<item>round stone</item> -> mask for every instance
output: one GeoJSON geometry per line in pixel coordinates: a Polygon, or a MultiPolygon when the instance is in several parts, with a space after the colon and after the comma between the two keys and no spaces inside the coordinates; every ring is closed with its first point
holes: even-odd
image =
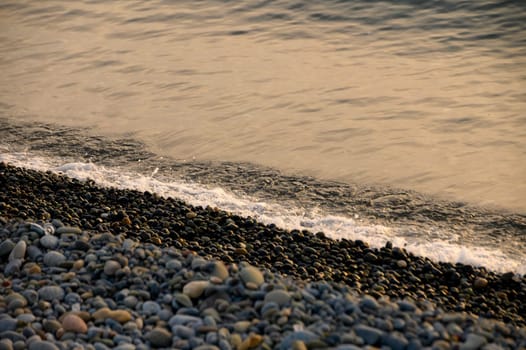
{"type": "Polygon", "coordinates": [[[59,241],[58,237],[51,235],[45,235],[41,238],[40,239],[40,243],[44,248],[51,249],[55,249],[58,245],[59,241]]]}
{"type": "Polygon", "coordinates": [[[15,247],[15,243],[11,240],[9,239],[5,239],[0,245],[0,257],[2,257],[10,254],[14,247],[15,247]]]}
{"type": "Polygon", "coordinates": [[[262,272],[257,268],[253,266],[248,265],[240,270],[239,274],[241,278],[245,284],[246,285],[249,283],[255,284],[258,288],[264,282],[264,278],[262,272]]]}
{"type": "Polygon", "coordinates": [[[214,264],[212,271],[212,276],[216,277],[223,281],[229,276],[228,270],[223,262],[219,261],[215,261],[214,264]]]}
{"type": "Polygon", "coordinates": [[[61,253],[57,251],[50,251],[44,255],[44,257],[43,261],[46,266],[52,267],[56,267],[66,261],[66,257],[61,253]]]}
{"type": "Polygon", "coordinates": [[[143,303],[142,308],[143,313],[148,316],[154,315],[158,314],[161,310],[161,306],[156,302],[152,301],[147,301],[143,303]]]}
{"type": "Polygon", "coordinates": [[[109,276],[113,276],[121,267],[120,263],[114,260],[107,260],[104,266],[104,273],[109,276]]]}
{"type": "Polygon", "coordinates": [[[156,327],[146,334],[146,339],[150,342],[152,346],[157,347],[170,347],[172,344],[172,335],[169,331],[165,329],[160,327],[156,327]]]}
{"type": "Polygon", "coordinates": [[[406,261],[404,260],[398,260],[396,263],[399,268],[405,269],[408,265],[406,261]]]}
{"type": "Polygon", "coordinates": [[[480,277],[479,277],[475,279],[473,283],[473,287],[476,289],[481,289],[485,288],[488,284],[488,280],[484,278],[480,277]]]}
{"type": "Polygon", "coordinates": [[[88,328],[84,320],[78,316],[74,314],[68,314],[63,318],[62,322],[62,326],[65,331],[69,331],[77,333],[87,333],[88,328]]]}

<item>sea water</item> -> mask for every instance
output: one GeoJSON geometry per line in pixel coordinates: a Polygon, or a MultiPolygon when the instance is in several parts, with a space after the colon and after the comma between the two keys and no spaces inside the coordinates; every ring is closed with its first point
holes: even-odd
{"type": "MultiPolygon", "coordinates": [[[[0,117],[5,119],[0,145],[3,159],[30,168],[34,163],[78,177],[79,168],[105,185],[156,190],[166,195],[180,196],[195,204],[206,202],[283,226],[325,231],[334,237],[359,238],[378,246],[389,240],[436,259],[481,264],[497,269],[523,270],[526,253],[524,217],[526,205],[526,3],[511,1],[257,1],[251,2],[207,1],[5,1],[0,4],[0,117]],[[257,165],[241,176],[258,178],[269,166],[285,174],[279,181],[294,182],[303,176],[355,186],[361,194],[370,190],[372,206],[381,198],[384,207],[366,217],[352,207],[338,209],[342,192],[333,193],[335,208],[323,206],[332,199],[328,190],[317,197],[264,192],[239,193],[228,186],[225,173],[199,178],[198,184],[167,176],[156,180],[154,159],[172,159],[174,164],[204,162],[257,165]],[[476,209],[478,219],[499,213],[500,222],[483,225],[454,224],[414,209],[399,214],[405,220],[382,220],[381,210],[396,212],[399,208],[378,187],[403,188],[443,200],[466,203],[471,207],[490,208],[491,214],[476,209]],[[155,155],[147,172],[137,170],[133,155],[117,162],[120,146],[111,149],[111,142],[92,147],[84,154],[74,153],[84,141],[95,142],[87,135],[131,140],[155,155]],[[11,126],[23,122],[46,129],[48,134],[26,127],[17,139],[11,126]],[[187,194],[177,189],[183,184],[200,188],[187,194]],[[104,155],[99,162],[89,162],[95,155],[104,155]],[[411,220],[420,215],[418,224],[415,229],[411,220]],[[46,135],[53,139],[50,146],[46,148],[46,135]],[[141,178],[141,185],[128,180],[141,178]]],[[[243,183],[233,166],[229,181],[243,183]]],[[[459,205],[465,216],[474,215],[472,210],[459,205]]],[[[417,195],[408,191],[407,200],[414,202],[417,195]]]]}

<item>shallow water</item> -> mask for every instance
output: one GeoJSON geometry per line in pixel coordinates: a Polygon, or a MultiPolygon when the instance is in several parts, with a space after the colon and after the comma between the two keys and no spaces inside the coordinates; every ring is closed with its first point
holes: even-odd
{"type": "Polygon", "coordinates": [[[149,152],[142,143],[129,139],[115,139],[91,135],[89,130],[34,123],[18,123],[0,118],[0,161],[42,171],[50,171],[81,179],[90,179],[101,186],[153,192],[166,197],[176,197],[194,205],[217,207],[242,216],[249,216],[267,224],[273,224],[286,229],[306,229],[312,232],[322,232],[334,239],[342,238],[365,241],[373,247],[380,248],[390,242],[415,254],[439,261],[470,264],[501,272],[513,271],[520,274],[526,274],[526,215],[496,211],[457,202],[444,201],[412,191],[387,187],[376,187],[321,180],[311,177],[286,175],[277,170],[254,165],[249,163],[178,161],[149,152]]]}
{"type": "Polygon", "coordinates": [[[513,1],[399,1],[263,1],[244,3],[221,1],[128,1],[108,3],[103,1],[5,1],[0,4],[0,115],[18,120],[47,122],[91,128],[99,134],[129,136],[143,141],[153,152],[183,160],[245,161],[270,166],[287,172],[352,183],[393,185],[456,200],[526,212],[526,44],[526,3],[513,1]]]}

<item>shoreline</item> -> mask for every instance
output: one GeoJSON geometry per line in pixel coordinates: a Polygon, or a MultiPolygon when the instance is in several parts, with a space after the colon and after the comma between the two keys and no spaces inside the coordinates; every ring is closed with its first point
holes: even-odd
{"type": "Polygon", "coordinates": [[[482,268],[459,264],[439,263],[407,253],[404,249],[389,246],[379,249],[369,248],[365,242],[344,240],[336,241],[325,237],[322,233],[314,234],[307,231],[285,231],[273,225],[263,225],[250,218],[244,218],[212,208],[196,208],[176,199],[159,197],[155,194],[98,187],[89,181],[83,182],[57,175],[19,168],[0,163],[0,177],[6,188],[0,195],[0,209],[5,221],[17,218],[32,221],[59,219],[67,225],[78,226],[85,230],[110,233],[162,246],[190,250],[203,257],[219,259],[228,264],[244,261],[262,268],[266,268],[298,280],[324,280],[344,283],[360,293],[368,294],[374,297],[409,298],[418,302],[431,301],[446,311],[471,313],[478,316],[492,318],[519,325],[526,325],[526,304],[519,302],[526,299],[526,276],[519,276],[512,273],[499,274],[482,268]]]}

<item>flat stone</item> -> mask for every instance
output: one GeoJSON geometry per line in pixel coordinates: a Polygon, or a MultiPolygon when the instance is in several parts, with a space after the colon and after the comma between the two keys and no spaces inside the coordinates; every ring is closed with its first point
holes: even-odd
{"type": "Polygon", "coordinates": [[[77,333],[87,333],[88,328],[84,320],[78,316],[74,314],[68,314],[63,318],[62,322],[62,326],[65,331],[69,331],[77,333]]]}
{"type": "Polygon", "coordinates": [[[460,344],[459,349],[460,350],[475,350],[479,349],[484,345],[488,342],[487,341],[486,338],[480,335],[473,333],[469,333],[466,337],[466,339],[464,343],[460,344]]]}
{"type": "Polygon", "coordinates": [[[80,228],[76,227],[66,226],[61,226],[63,227],[59,227],[56,231],[56,233],[60,235],[63,234],[77,234],[77,235],[82,233],[82,231],[80,228]]]}
{"type": "Polygon", "coordinates": [[[35,322],[36,318],[33,314],[29,313],[25,313],[23,314],[18,314],[16,318],[17,320],[26,324],[31,324],[29,323],[35,322]]]}
{"type": "Polygon", "coordinates": [[[291,296],[290,295],[287,291],[277,289],[279,290],[273,290],[270,292],[266,294],[264,299],[265,303],[270,302],[274,302],[278,304],[280,306],[282,306],[286,304],[291,300],[291,296]]]}
{"type": "Polygon", "coordinates": [[[66,257],[61,253],[57,251],[50,251],[44,255],[44,257],[43,261],[45,265],[51,267],[55,267],[59,266],[64,262],[66,261],[66,257]]]}
{"type": "Polygon", "coordinates": [[[253,266],[247,265],[247,266],[240,269],[239,274],[242,280],[245,284],[246,286],[249,282],[255,284],[258,288],[264,281],[264,277],[261,271],[257,268],[253,266]]]}
{"type": "Polygon", "coordinates": [[[354,329],[355,333],[364,340],[365,343],[369,345],[373,345],[378,344],[383,334],[384,333],[380,330],[369,326],[363,325],[357,325],[354,329]]]}
{"type": "Polygon", "coordinates": [[[169,325],[172,327],[175,325],[185,325],[198,324],[202,323],[202,322],[201,318],[195,316],[187,315],[175,315],[171,317],[169,321],[169,325]]]}
{"type": "Polygon", "coordinates": [[[14,246],[14,247],[11,251],[9,257],[9,261],[11,261],[21,259],[23,260],[25,256],[27,247],[27,243],[25,241],[21,240],[14,246]]]}
{"type": "Polygon", "coordinates": [[[109,318],[114,320],[122,324],[126,323],[132,319],[132,317],[129,311],[125,310],[112,310],[107,307],[103,307],[93,313],[92,316],[95,320],[103,320],[109,318]]]}
{"type": "Polygon", "coordinates": [[[401,311],[415,311],[416,309],[416,308],[415,304],[410,301],[406,300],[400,300],[398,303],[398,305],[401,311]]]}
{"type": "Polygon", "coordinates": [[[160,327],[156,327],[146,334],[146,339],[150,342],[152,346],[157,347],[170,347],[172,344],[172,333],[165,329],[160,327]]]}
{"type": "Polygon", "coordinates": [[[201,296],[206,288],[209,286],[210,282],[208,281],[192,281],[188,283],[183,287],[183,293],[189,297],[192,298],[197,298],[201,296]]]}
{"type": "Polygon", "coordinates": [[[363,308],[374,310],[377,310],[379,307],[378,303],[372,296],[366,295],[362,297],[363,298],[359,301],[359,305],[362,309],[363,308]]]}
{"type": "Polygon", "coordinates": [[[173,334],[183,339],[188,339],[192,338],[195,334],[194,330],[191,328],[186,326],[180,325],[175,325],[172,329],[173,334]]]}
{"type": "Polygon", "coordinates": [[[36,340],[32,342],[31,342],[28,347],[29,350],[59,350],[59,348],[51,342],[49,341],[44,341],[36,340]]]}
{"type": "Polygon", "coordinates": [[[174,296],[174,298],[177,303],[177,304],[181,305],[185,307],[192,307],[193,305],[193,304],[190,298],[185,294],[179,293],[175,293],[174,296]]]}
{"type": "Polygon", "coordinates": [[[17,324],[17,320],[11,317],[6,317],[1,319],[0,320],[0,333],[6,331],[12,331],[16,330],[17,324]]]}
{"type": "Polygon", "coordinates": [[[408,344],[408,341],[403,334],[394,332],[395,333],[390,333],[383,336],[382,339],[382,345],[386,345],[387,346],[392,350],[405,350],[408,344]]]}
{"type": "Polygon", "coordinates": [[[64,299],[65,293],[63,288],[59,286],[45,286],[41,288],[38,291],[39,298],[48,301],[58,300],[60,301],[64,299]]]}
{"type": "Polygon", "coordinates": [[[12,342],[23,341],[25,340],[25,337],[20,333],[21,332],[8,330],[9,331],[0,332],[0,339],[10,339],[12,342]]]}
{"type": "Polygon", "coordinates": [[[306,330],[300,330],[291,333],[284,338],[281,342],[277,348],[281,350],[288,350],[292,348],[293,343],[297,341],[301,341],[307,344],[318,339],[318,335],[310,331],[306,330]]]}

